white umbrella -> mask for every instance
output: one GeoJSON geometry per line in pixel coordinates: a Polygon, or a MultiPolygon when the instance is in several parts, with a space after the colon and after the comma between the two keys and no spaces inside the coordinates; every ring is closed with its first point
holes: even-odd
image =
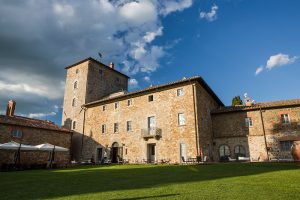
{"type": "Polygon", "coordinates": [[[63,152],[68,151],[68,149],[63,147],[58,146],[47,143],[38,145],[35,146],[38,150],[43,151],[50,151],[63,152]]]}
{"type": "Polygon", "coordinates": [[[30,151],[36,150],[38,149],[34,146],[22,144],[12,141],[7,143],[1,144],[0,145],[0,149],[5,150],[18,150],[27,151],[25,150],[30,151]]]}

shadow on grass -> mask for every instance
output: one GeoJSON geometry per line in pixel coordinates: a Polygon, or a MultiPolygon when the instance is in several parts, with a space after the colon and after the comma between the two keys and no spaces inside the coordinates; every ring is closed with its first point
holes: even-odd
{"type": "MultiPolygon", "coordinates": [[[[270,172],[285,170],[298,169],[292,164],[251,163],[245,164],[221,164],[193,166],[156,166],[152,165],[148,166],[131,165],[111,166],[82,166],[60,170],[38,170],[18,172],[8,172],[0,173],[0,193],[1,199],[40,199],[62,197],[73,195],[117,191],[135,189],[140,189],[153,188],[168,185],[192,182],[197,182],[236,177],[255,175],[270,172]]],[[[128,198],[131,199],[159,198],[159,196],[143,196],[145,197],[128,198]]],[[[165,194],[171,196],[180,194],[165,194]]]]}
{"type": "Polygon", "coordinates": [[[123,198],[111,199],[114,200],[138,200],[142,199],[157,198],[161,198],[174,197],[180,195],[178,194],[165,194],[167,195],[162,195],[146,196],[139,197],[129,198],[123,198]]]}

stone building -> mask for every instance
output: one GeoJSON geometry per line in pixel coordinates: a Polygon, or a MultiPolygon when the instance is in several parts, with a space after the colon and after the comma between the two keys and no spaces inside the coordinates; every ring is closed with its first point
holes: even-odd
{"type": "Polygon", "coordinates": [[[246,106],[226,107],[204,80],[200,77],[184,78],[178,81],[151,87],[136,92],[127,92],[127,82],[129,77],[115,70],[112,63],[108,66],[90,57],[66,68],[67,74],[62,124],[75,132],[72,143],[73,147],[73,159],[78,160],[85,160],[92,159],[99,162],[105,157],[116,163],[121,158],[133,163],[145,161],[154,162],[167,160],[173,163],[180,163],[183,159],[194,158],[199,155],[213,161],[218,161],[224,157],[249,157],[254,161],[262,161],[280,157],[289,158],[287,151],[283,152],[283,148],[287,149],[293,140],[297,139],[300,135],[299,118],[300,100],[260,103],[253,105],[248,101],[246,106]],[[280,124],[283,119],[288,120],[284,125],[280,124]]]}
{"type": "MultiPolygon", "coordinates": [[[[44,120],[40,120],[24,117],[14,115],[15,103],[14,101],[10,101],[8,105],[7,111],[7,115],[0,115],[0,144],[7,143],[12,141],[23,144],[32,145],[37,145],[41,144],[48,143],[58,146],[64,147],[69,149],[70,151],[66,152],[57,152],[55,156],[55,163],[59,166],[64,166],[70,162],[71,152],[71,141],[72,133],[70,130],[60,127],[56,125],[52,122],[44,120]]],[[[28,167],[33,164],[44,164],[48,162],[49,156],[49,152],[34,151],[26,152],[21,151],[21,159],[20,163],[23,165],[28,165],[28,167]]],[[[0,169],[2,164],[12,164],[14,161],[14,156],[17,151],[0,150],[0,169]]]]}

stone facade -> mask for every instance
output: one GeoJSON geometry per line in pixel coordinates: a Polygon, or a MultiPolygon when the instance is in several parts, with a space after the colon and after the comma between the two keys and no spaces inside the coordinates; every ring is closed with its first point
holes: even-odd
{"type": "Polygon", "coordinates": [[[74,132],[73,139],[72,143],[74,151],[74,159],[79,160],[81,155],[81,148],[77,148],[81,145],[82,138],[84,130],[84,108],[82,108],[82,105],[100,99],[113,93],[119,91],[127,89],[128,82],[127,84],[128,77],[105,65],[91,58],[88,58],[84,60],[77,63],[66,68],[67,70],[65,89],[64,101],[62,117],[62,126],[66,128],[72,129],[74,132]]]}
{"type": "Polygon", "coordinates": [[[286,106],[268,107],[259,108],[250,106],[248,109],[228,112],[216,112],[212,114],[214,141],[215,141],[214,146],[215,146],[214,157],[218,159],[221,157],[219,152],[221,145],[227,145],[230,150],[230,157],[235,158],[235,147],[239,145],[243,146],[246,152],[245,156],[250,158],[253,161],[263,161],[279,159],[291,159],[290,149],[282,149],[280,142],[281,143],[285,141],[292,141],[300,139],[300,105],[284,105],[286,106]],[[289,119],[289,123],[282,123],[282,114],[288,115],[289,119]],[[245,118],[252,118],[252,126],[247,127],[245,123],[245,118]]]}
{"type": "MultiPolygon", "coordinates": [[[[208,106],[218,106],[215,102],[200,85],[197,81],[174,85],[165,88],[156,90],[107,101],[89,106],[86,112],[85,129],[86,140],[84,142],[84,151],[85,159],[93,157],[98,161],[97,148],[103,148],[103,155],[106,148],[111,148],[115,142],[123,148],[123,154],[119,156],[132,162],[140,162],[144,160],[149,160],[149,144],[155,144],[155,161],[168,160],[174,163],[180,162],[182,154],[180,151],[180,144],[184,144],[186,153],[185,157],[196,157],[199,153],[199,148],[203,145],[210,142],[212,140],[198,142],[203,138],[210,137],[211,124],[209,123],[205,126],[199,129],[199,133],[197,133],[195,115],[208,112],[211,108],[208,106]],[[161,138],[151,138],[147,139],[142,136],[143,130],[148,130],[148,117],[155,116],[156,123],[155,127],[161,131],[161,138]],[[198,107],[198,112],[195,111],[196,92],[201,100],[212,103],[206,105],[209,107],[198,107]],[[185,120],[185,125],[179,125],[178,118],[178,113],[183,113],[185,120]],[[133,130],[127,131],[127,121],[131,121],[133,130]],[[114,134],[114,123],[119,123],[119,131],[114,134]],[[177,96],[177,89],[183,90],[183,96],[177,96]],[[149,103],[148,97],[153,94],[153,101],[149,103]],[[106,125],[106,132],[102,133],[102,125],[106,125]],[[132,100],[132,105],[128,106],[128,100],[132,100]],[[119,103],[119,108],[115,109],[115,103],[119,103]],[[102,110],[105,105],[105,111],[102,110]]],[[[204,120],[199,116],[199,122],[204,120]]]]}
{"type": "MultiPolygon", "coordinates": [[[[59,166],[63,166],[67,165],[70,161],[71,154],[71,139],[72,135],[71,132],[66,131],[50,130],[30,127],[6,124],[0,122],[0,143],[5,143],[13,141],[19,143],[33,145],[37,145],[45,143],[49,143],[55,145],[63,147],[68,148],[70,151],[66,152],[57,152],[55,155],[55,163],[59,166]],[[11,134],[13,130],[18,130],[22,131],[22,137],[15,137],[11,134]]],[[[49,158],[49,152],[34,151],[26,152],[21,151],[20,160],[21,165],[27,165],[29,166],[33,164],[46,164],[49,158]]],[[[10,164],[14,163],[14,157],[15,151],[4,150],[0,150],[0,166],[3,164],[10,164]]]]}
{"type": "Polygon", "coordinates": [[[199,156],[206,157],[211,161],[220,161],[220,148],[231,158],[240,157],[248,157],[253,161],[264,161],[281,158],[286,159],[290,158],[289,152],[281,147],[285,141],[292,141],[299,138],[300,100],[280,101],[273,103],[261,103],[252,105],[249,98],[247,106],[225,107],[219,99],[201,77],[195,77],[148,88],[134,92],[127,93],[127,76],[93,59],[88,58],[67,68],[67,75],[62,124],[66,126],[76,121],[76,127],[72,127],[75,132],[73,138],[73,159],[78,160],[87,160],[91,159],[99,161],[105,157],[116,161],[116,156],[134,162],[167,160],[173,163],[178,163],[182,161],[182,157],[186,158],[199,156]],[[288,114],[291,120],[288,124],[281,124],[282,114],[288,114]],[[252,127],[245,126],[245,118],[251,119],[252,127]],[[179,115],[185,119],[185,124],[179,126],[179,115]],[[74,98],[78,99],[76,107],[71,105],[74,98]],[[74,89],[74,83],[77,79],[79,88],[74,89]],[[183,95],[177,95],[178,90],[182,90],[183,95]],[[153,95],[153,101],[149,102],[149,96],[153,95]],[[127,126],[132,128],[127,132],[127,126]],[[132,103],[128,107],[128,100],[132,103]],[[118,131],[114,133],[117,125],[118,131]]]}

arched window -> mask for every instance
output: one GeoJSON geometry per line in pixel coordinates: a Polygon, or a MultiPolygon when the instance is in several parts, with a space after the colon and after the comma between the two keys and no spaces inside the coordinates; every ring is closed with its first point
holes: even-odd
{"type": "Polygon", "coordinates": [[[78,88],[78,84],[76,80],[74,83],[74,84],[73,88],[76,89],[78,88]]]}
{"type": "Polygon", "coordinates": [[[75,107],[76,105],[76,99],[74,97],[72,101],[72,106],[75,107]]]}
{"type": "Polygon", "coordinates": [[[226,155],[226,157],[230,156],[230,150],[229,146],[225,145],[221,145],[219,148],[220,159],[221,157],[225,157],[226,155]]]}
{"type": "Polygon", "coordinates": [[[236,158],[241,157],[245,157],[246,156],[246,152],[245,148],[241,145],[237,145],[236,147],[235,145],[234,151],[236,158]]]}
{"type": "Polygon", "coordinates": [[[76,121],[74,121],[73,120],[72,127],[73,130],[76,129],[76,121]]]}

